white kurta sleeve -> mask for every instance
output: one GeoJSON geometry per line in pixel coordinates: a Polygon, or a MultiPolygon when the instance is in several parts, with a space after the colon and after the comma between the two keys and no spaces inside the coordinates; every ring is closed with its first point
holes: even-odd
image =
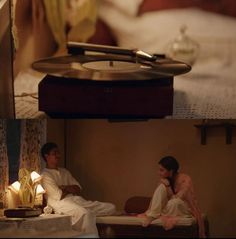
{"type": "Polygon", "coordinates": [[[80,187],[80,189],[82,189],[81,185],[79,183],[72,175],[68,170],[64,169],[66,173],[68,178],[68,183],[67,181],[68,185],[76,185],[80,187]]]}
{"type": "Polygon", "coordinates": [[[49,175],[45,173],[44,175],[43,173],[42,181],[44,189],[45,189],[48,196],[49,197],[55,200],[60,200],[62,195],[62,191],[58,186],[54,179],[49,175]]]}

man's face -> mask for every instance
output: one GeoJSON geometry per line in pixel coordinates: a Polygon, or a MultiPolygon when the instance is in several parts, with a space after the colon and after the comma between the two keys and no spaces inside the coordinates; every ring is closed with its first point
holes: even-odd
{"type": "Polygon", "coordinates": [[[60,159],[60,153],[58,148],[53,148],[49,153],[45,155],[46,159],[48,165],[55,167],[57,167],[60,159]]]}

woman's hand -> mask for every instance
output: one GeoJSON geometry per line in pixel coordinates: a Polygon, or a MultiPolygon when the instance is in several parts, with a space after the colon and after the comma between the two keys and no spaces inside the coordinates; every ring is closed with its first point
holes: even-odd
{"type": "Polygon", "coordinates": [[[160,180],[163,185],[165,186],[167,191],[168,199],[171,199],[174,194],[173,190],[168,179],[163,178],[160,180]]]}
{"type": "Polygon", "coordinates": [[[161,182],[162,183],[167,187],[171,186],[170,185],[169,181],[168,180],[168,179],[163,178],[160,180],[161,182]]]}

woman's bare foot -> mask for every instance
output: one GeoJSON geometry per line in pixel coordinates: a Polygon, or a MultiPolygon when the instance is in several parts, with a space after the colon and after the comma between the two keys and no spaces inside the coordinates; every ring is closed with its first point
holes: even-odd
{"type": "Polygon", "coordinates": [[[157,218],[150,217],[146,217],[142,225],[144,227],[148,227],[151,223],[151,222],[155,220],[157,218]]]}
{"type": "Polygon", "coordinates": [[[137,217],[140,218],[146,218],[147,217],[145,213],[141,213],[143,214],[138,214],[137,217]]]}

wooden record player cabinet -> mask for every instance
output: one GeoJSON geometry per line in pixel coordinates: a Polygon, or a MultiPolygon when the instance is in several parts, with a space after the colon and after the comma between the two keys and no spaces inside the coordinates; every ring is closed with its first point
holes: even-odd
{"type": "Polygon", "coordinates": [[[169,115],[172,115],[173,109],[173,77],[166,77],[162,79],[143,81],[138,80],[118,81],[95,81],[89,80],[71,79],[47,75],[39,84],[39,110],[44,112],[53,118],[107,118],[111,119],[122,118],[162,118],[169,115]]]}

